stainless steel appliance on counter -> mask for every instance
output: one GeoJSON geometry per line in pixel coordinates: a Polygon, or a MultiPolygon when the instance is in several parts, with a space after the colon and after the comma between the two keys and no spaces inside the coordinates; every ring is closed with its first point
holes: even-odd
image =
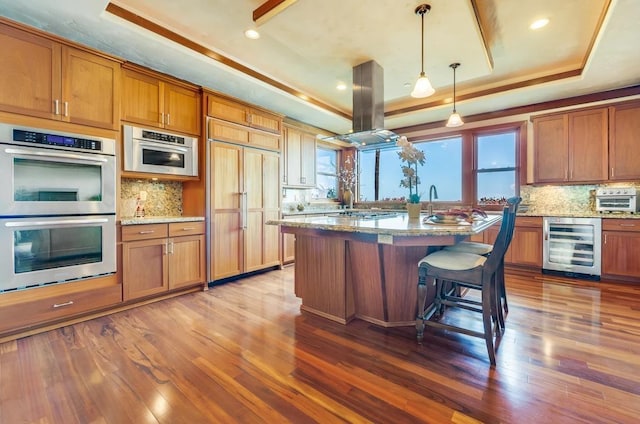
{"type": "Polygon", "coordinates": [[[599,280],[601,272],[601,218],[547,217],[543,217],[543,272],[550,273],[560,273],[573,277],[599,280]]]}
{"type": "Polygon", "coordinates": [[[198,176],[198,138],[172,134],[156,130],[142,128],[124,124],[123,128],[124,146],[124,170],[127,171],[185,176],[198,176]]]}
{"type": "Polygon", "coordinates": [[[45,284],[67,282],[116,272],[116,181],[115,140],[111,139],[0,123],[0,173],[3,182],[0,186],[0,291],[17,290],[45,284]]]}
{"type": "Polygon", "coordinates": [[[603,213],[620,212],[635,213],[640,211],[640,203],[637,202],[637,189],[633,187],[601,187],[596,189],[596,211],[603,213]]]}

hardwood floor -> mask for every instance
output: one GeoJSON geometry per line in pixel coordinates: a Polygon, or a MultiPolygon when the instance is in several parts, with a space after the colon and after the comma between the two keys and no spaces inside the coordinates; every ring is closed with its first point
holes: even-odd
{"type": "Polygon", "coordinates": [[[287,268],[190,294],[10,342],[0,344],[0,423],[287,423],[445,423],[637,423],[640,416],[640,285],[597,283],[537,275],[507,275],[510,308],[506,331],[498,349],[496,369],[490,369],[483,340],[426,328],[424,345],[416,344],[414,327],[384,329],[357,320],[345,326],[299,312],[299,300],[293,296],[293,268],[287,268]]]}

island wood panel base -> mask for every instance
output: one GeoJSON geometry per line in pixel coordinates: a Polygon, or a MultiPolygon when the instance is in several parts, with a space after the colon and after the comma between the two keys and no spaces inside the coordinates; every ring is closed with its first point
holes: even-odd
{"type": "Polygon", "coordinates": [[[331,320],[345,324],[355,317],[383,327],[411,326],[415,324],[416,309],[417,269],[418,261],[427,253],[427,246],[399,246],[349,240],[336,237],[309,236],[296,234],[295,294],[302,299],[301,310],[315,314],[331,320]]]}
{"type": "Polygon", "coordinates": [[[295,252],[296,261],[295,270],[295,294],[302,299],[301,309],[344,324],[354,318],[355,314],[349,267],[346,257],[346,241],[338,238],[312,237],[296,235],[295,252]]]}
{"type": "Polygon", "coordinates": [[[385,327],[406,326],[415,325],[417,298],[416,300],[418,271],[418,261],[426,255],[427,247],[400,246],[366,243],[350,241],[348,245],[348,259],[350,266],[356,313],[357,318],[385,327]]]}

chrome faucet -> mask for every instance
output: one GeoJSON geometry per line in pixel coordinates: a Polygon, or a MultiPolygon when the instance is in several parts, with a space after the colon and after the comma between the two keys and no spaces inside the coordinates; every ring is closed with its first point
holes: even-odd
{"type": "Polygon", "coordinates": [[[429,201],[428,212],[429,216],[433,216],[433,209],[432,200],[434,199],[438,199],[438,197],[437,190],[435,185],[431,185],[429,191],[429,201]]]}

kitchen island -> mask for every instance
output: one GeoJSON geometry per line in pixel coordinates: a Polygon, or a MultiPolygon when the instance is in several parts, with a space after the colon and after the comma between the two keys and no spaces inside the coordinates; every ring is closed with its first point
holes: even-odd
{"type": "Polygon", "coordinates": [[[351,320],[357,318],[385,327],[415,325],[415,319],[418,261],[430,251],[440,246],[451,245],[486,230],[501,219],[501,215],[492,215],[472,223],[462,222],[455,225],[434,224],[417,220],[409,220],[406,213],[382,215],[374,219],[348,216],[333,216],[289,218],[267,222],[274,225],[280,225],[281,232],[295,234],[295,294],[302,299],[302,310],[345,324],[351,320]]]}

